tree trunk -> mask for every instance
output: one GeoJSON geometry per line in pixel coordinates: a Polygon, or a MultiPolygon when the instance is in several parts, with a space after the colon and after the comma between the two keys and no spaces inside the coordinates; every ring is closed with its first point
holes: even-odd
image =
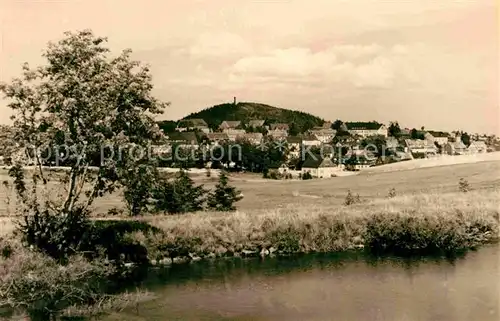
{"type": "Polygon", "coordinates": [[[78,176],[77,171],[78,173],[78,168],[73,166],[71,170],[70,179],[68,193],[67,197],[63,206],[63,210],[66,214],[67,213],[71,211],[74,205],[76,193],[76,183],[78,176]]]}

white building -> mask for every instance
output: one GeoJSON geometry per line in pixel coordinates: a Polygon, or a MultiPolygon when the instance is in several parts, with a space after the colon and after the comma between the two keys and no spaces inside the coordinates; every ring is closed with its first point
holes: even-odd
{"type": "Polygon", "coordinates": [[[375,122],[347,122],[346,125],[348,132],[352,135],[358,135],[362,137],[376,136],[380,136],[387,137],[388,135],[388,128],[383,124],[375,122]]]}
{"type": "Polygon", "coordinates": [[[303,176],[306,173],[310,173],[312,177],[319,178],[325,178],[334,177],[336,172],[340,172],[341,168],[334,164],[330,158],[322,158],[319,156],[312,156],[307,159],[302,166],[302,170],[301,172],[303,176]]]}

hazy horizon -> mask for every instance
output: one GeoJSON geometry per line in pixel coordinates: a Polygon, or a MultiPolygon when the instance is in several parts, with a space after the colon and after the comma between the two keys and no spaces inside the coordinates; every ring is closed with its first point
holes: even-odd
{"type": "MultiPolygon", "coordinates": [[[[232,100],[258,102],[278,107],[304,111],[328,120],[363,121],[375,120],[386,123],[397,120],[401,126],[451,131],[458,129],[467,131],[500,135],[499,92],[499,42],[497,6],[496,0],[458,1],[447,0],[393,1],[353,0],[348,1],[318,0],[313,3],[305,1],[235,1],[225,0],[176,2],[155,0],[145,1],[13,1],[0,1],[0,81],[8,81],[21,73],[21,63],[26,61],[35,66],[43,62],[40,54],[48,42],[60,39],[64,31],[92,29],[96,35],[108,37],[112,54],[117,55],[121,49],[130,48],[134,51],[134,58],[150,65],[157,98],[172,102],[162,119],[178,119],[205,108],[232,100]]],[[[8,123],[9,111],[3,98],[0,102],[0,123],[8,123]]]]}

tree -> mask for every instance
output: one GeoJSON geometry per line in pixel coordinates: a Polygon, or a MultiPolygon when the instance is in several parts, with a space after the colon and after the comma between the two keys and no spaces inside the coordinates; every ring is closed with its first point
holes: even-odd
{"type": "Polygon", "coordinates": [[[208,199],[207,204],[209,209],[217,211],[233,211],[236,209],[234,203],[242,199],[241,193],[234,187],[228,185],[228,178],[224,172],[221,172],[219,176],[219,181],[214,191],[210,193],[208,199]]]}
{"type": "Polygon", "coordinates": [[[175,132],[177,127],[177,123],[176,121],[164,120],[165,121],[160,121],[157,123],[160,129],[165,133],[170,133],[175,132]]]}
{"type": "MultiPolygon", "coordinates": [[[[2,84],[0,88],[11,101],[8,106],[13,110],[14,126],[20,129],[16,138],[37,151],[52,146],[57,137],[63,137],[65,151],[67,160],[71,163],[67,181],[67,191],[64,199],[58,207],[58,213],[71,211],[84,191],[87,196],[84,207],[90,206],[94,199],[113,189],[119,179],[121,171],[133,166],[135,158],[126,153],[139,147],[145,148],[151,141],[160,137],[161,133],[152,116],[162,113],[167,104],[158,101],[151,95],[152,87],[150,70],[130,58],[131,50],[124,50],[120,56],[108,58],[109,50],[103,45],[108,39],[94,36],[90,29],[73,33],[65,32],[65,38],[56,43],[50,43],[43,55],[49,64],[33,69],[24,63],[22,78],[15,79],[9,84],[2,84]],[[96,175],[90,175],[89,167],[92,155],[100,152],[102,156],[104,150],[111,154],[121,150],[120,157],[101,158],[101,163],[96,175]]],[[[40,177],[45,185],[48,178],[44,173],[38,151],[35,158],[40,177]]]]}
{"type": "Polygon", "coordinates": [[[153,193],[154,204],[157,211],[165,211],[171,214],[194,212],[202,210],[205,199],[206,192],[202,185],[195,185],[193,181],[184,170],[181,170],[177,176],[173,181],[165,180],[160,183],[153,193]]]}
{"type": "Polygon", "coordinates": [[[417,130],[418,129],[413,128],[410,132],[410,135],[411,139],[418,139],[423,140],[425,137],[422,133],[417,130]]]}
{"type": "Polygon", "coordinates": [[[300,130],[297,125],[293,122],[292,122],[289,129],[288,134],[291,136],[295,136],[299,134],[300,132],[300,130]]]}
{"type": "Polygon", "coordinates": [[[386,140],[384,136],[372,136],[363,139],[360,144],[362,148],[367,148],[367,151],[372,151],[378,157],[387,156],[386,154],[385,156],[386,148],[386,140]]]}
{"type": "MultiPolygon", "coordinates": [[[[109,51],[104,45],[106,38],[96,37],[89,29],[73,33],[65,33],[65,37],[57,43],[50,43],[43,55],[47,63],[34,69],[25,63],[21,77],[0,85],[0,89],[10,101],[7,105],[12,109],[16,141],[29,150],[28,154],[33,156],[36,167],[33,174],[29,192],[23,192],[23,188],[18,189],[18,198],[24,222],[17,227],[23,240],[57,259],[78,252],[88,218],[88,210],[96,198],[123,186],[132,205],[132,213],[140,212],[142,205],[128,188],[135,184],[130,179],[139,173],[136,165],[144,159],[141,153],[146,151],[151,142],[162,137],[161,131],[154,121],[154,116],[162,113],[167,104],[158,101],[152,95],[151,75],[149,69],[130,59],[131,50],[125,50],[117,57],[109,57],[109,51]],[[63,155],[65,164],[70,168],[57,177],[59,184],[48,184],[55,177],[45,172],[43,155],[48,150],[57,152],[56,157],[63,155]],[[54,186],[65,186],[64,190],[55,191],[59,197],[48,197],[44,200],[39,197],[52,192],[54,186]],[[90,165],[96,165],[98,169],[92,169],[90,165]]],[[[147,194],[147,185],[137,185],[141,197],[147,194]]],[[[26,179],[17,173],[10,173],[22,180],[26,179]]]]}
{"type": "Polygon", "coordinates": [[[145,161],[143,164],[137,164],[134,168],[130,168],[122,174],[123,196],[130,216],[136,216],[149,211],[148,207],[152,193],[159,176],[156,166],[145,161]]]}
{"type": "Polygon", "coordinates": [[[464,145],[469,146],[471,142],[471,138],[470,135],[466,132],[461,132],[461,139],[464,145]]]}
{"type": "Polygon", "coordinates": [[[389,136],[396,137],[394,138],[399,138],[401,135],[401,129],[397,121],[393,122],[391,122],[389,128],[388,127],[389,136]]]}
{"type": "Polygon", "coordinates": [[[337,130],[335,131],[339,131],[344,123],[343,122],[343,121],[338,119],[334,121],[332,125],[332,129],[337,130]]]}

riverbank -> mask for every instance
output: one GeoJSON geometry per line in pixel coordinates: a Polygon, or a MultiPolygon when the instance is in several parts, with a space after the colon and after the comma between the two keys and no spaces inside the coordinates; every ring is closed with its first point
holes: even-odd
{"type": "MultiPolygon", "coordinates": [[[[93,220],[92,233],[108,258],[118,258],[126,267],[130,264],[139,266],[158,265],[204,260],[209,261],[219,258],[264,256],[282,256],[306,253],[317,253],[366,252],[377,255],[454,255],[500,239],[499,190],[495,189],[466,192],[420,194],[367,201],[358,201],[354,198],[355,204],[339,206],[334,202],[327,206],[324,202],[316,206],[294,204],[274,210],[258,210],[228,213],[203,212],[181,215],[143,217],[137,220],[112,218],[93,220]]],[[[0,255],[8,258],[0,268],[0,278],[29,284],[37,280],[57,280],[66,291],[78,291],[86,288],[93,301],[109,298],[108,291],[87,286],[93,278],[99,280],[94,284],[103,284],[107,279],[107,274],[116,275],[111,270],[103,269],[99,263],[74,264],[69,266],[83,268],[93,276],[88,283],[86,279],[72,279],[77,273],[69,273],[70,269],[61,267],[54,261],[20,246],[10,249],[10,238],[8,233],[0,243],[0,255]],[[24,271],[29,271],[38,278],[23,279],[24,271]]],[[[52,287],[51,282],[37,288],[30,300],[38,303],[40,292],[52,287]]],[[[121,282],[133,284],[137,277],[134,273],[127,273],[126,279],[120,276],[121,282]]],[[[120,297],[117,302],[122,305],[120,297]]]]}
{"type": "Polygon", "coordinates": [[[398,197],[345,206],[292,206],[274,210],[227,213],[196,213],[185,215],[144,218],[141,222],[150,224],[153,228],[146,231],[135,231],[126,235],[129,239],[147,249],[148,257],[153,264],[221,257],[271,255],[285,255],[301,253],[315,253],[338,252],[353,250],[364,250],[402,254],[450,253],[474,248],[483,244],[497,241],[500,237],[499,210],[498,206],[500,198],[498,191],[487,191],[483,190],[467,193],[425,194],[398,197]]]}
{"type": "MultiPolygon", "coordinates": [[[[302,205],[292,204],[275,209],[238,211],[230,213],[222,212],[203,212],[180,215],[147,216],[136,219],[108,217],[94,220],[97,233],[106,239],[102,243],[114,250],[118,241],[133,250],[124,250],[125,246],[119,247],[125,256],[156,264],[188,261],[221,257],[283,255],[302,253],[323,253],[356,250],[368,250],[374,252],[394,252],[405,254],[434,252],[447,253],[469,249],[500,239],[499,206],[500,194],[497,188],[467,192],[435,193],[407,195],[363,201],[350,205],[338,205],[337,201],[329,204],[324,201],[316,205],[307,204],[302,205]]],[[[3,237],[10,234],[13,228],[12,221],[2,220],[3,237]]]]}

